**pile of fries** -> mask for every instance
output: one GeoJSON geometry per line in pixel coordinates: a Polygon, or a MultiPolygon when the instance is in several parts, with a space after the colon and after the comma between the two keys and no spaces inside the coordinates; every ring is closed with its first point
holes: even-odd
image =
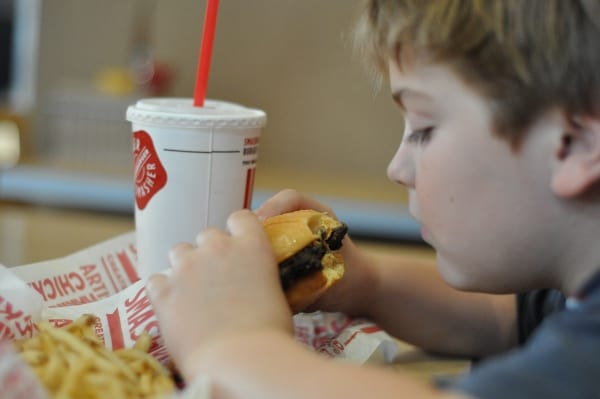
{"type": "Polygon", "coordinates": [[[151,342],[150,336],[146,334],[141,336],[132,348],[113,350],[106,349],[95,333],[94,328],[96,317],[92,315],[83,315],[72,323],[61,328],[56,328],[44,321],[38,325],[39,333],[32,338],[16,341],[15,345],[22,359],[29,364],[52,397],[61,399],[76,398],[86,399],[105,398],[117,399],[124,398],[168,398],[174,391],[175,385],[170,372],[148,353],[151,342]]]}

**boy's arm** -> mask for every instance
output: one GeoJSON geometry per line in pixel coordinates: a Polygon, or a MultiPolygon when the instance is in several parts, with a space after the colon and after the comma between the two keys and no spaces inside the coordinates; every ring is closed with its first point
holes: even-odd
{"type": "Polygon", "coordinates": [[[420,347],[442,353],[472,356],[483,356],[503,351],[515,345],[517,340],[516,323],[516,301],[514,295],[496,295],[461,292],[449,286],[441,277],[433,259],[430,260],[400,255],[382,255],[367,253],[352,255],[359,258],[360,265],[355,265],[362,275],[354,278],[354,287],[348,287],[349,291],[356,293],[352,298],[346,298],[347,306],[343,310],[350,314],[368,316],[386,330],[397,337],[420,347]]]}
{"type": "Polygon", "coordinates": [[[207,377],[212,384],[212,398],[258,398],[262,399],[277,398],[355,398],[359,397],[396,398],[400,397],[425,399],[434,398],[459,399],[467,396],[442,392],[421,381],[406,375],[401,372],[366,366],[359,366],[328,359],[309,351],[293,340],[290,336],[278,331],[265,330],[232,337],[214,343],[200,352],[189,355],[194,360],[189,363],[189,380],[200,376],[207,377]]]}

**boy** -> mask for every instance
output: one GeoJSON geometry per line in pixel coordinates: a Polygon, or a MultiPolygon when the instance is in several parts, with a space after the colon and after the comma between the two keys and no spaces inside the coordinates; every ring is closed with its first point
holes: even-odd
{"type": "Polygon", "coordinates": [[[290,314],[279,285],[277,267],[258,219],[295,209],[312,208],[333,213],[329,208],[291,190],[282,191],[254,213],[238,211],[228,219],[228,232],[209,230],[199,233],[196,246],[181,244],[171,251],[172,276],[154,276],[148,287],[168,346],[188,380],[204,374],[214,383],[214,398],[400,397],[419,398],[600,398],[600,126],[600,2],[596,0],[438,0],[370,0],[357,30],[361,43],[390,84],[392,96],[405,118],[405,136],[387,171],[389,178],[408,187],[411,213],[421,223],[423,238],[437,250],[437,265],[363,253],[347,238],[344,247],[347,275],[314,308],[368,317],[401,339],[434,351],[484,358],[471,373],[442,391],[399,373],[332,362],[304,349],[292,339],[290,314]]]}

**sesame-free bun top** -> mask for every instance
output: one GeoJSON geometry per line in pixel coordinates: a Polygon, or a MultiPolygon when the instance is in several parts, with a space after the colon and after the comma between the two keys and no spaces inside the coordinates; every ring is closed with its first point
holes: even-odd
{"type": "Polygon", "coordinates": [[[323,231],[327,235],[323,238],[327,239],[333,230],[343,224],[325,213],[312,210],[299,210],[267,218],[264,222],[264,228],[271,242],[277,258],[278,263],[292,256],[312,242],[319,239],[323,231]]]}

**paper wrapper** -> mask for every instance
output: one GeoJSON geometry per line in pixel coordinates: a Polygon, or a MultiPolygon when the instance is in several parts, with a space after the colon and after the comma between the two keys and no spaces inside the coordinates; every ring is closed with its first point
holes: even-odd
{"type": "MultiPolygon", "coordinates": [[[[47,398],[33,374],[7,343],[12,340],[31,337],[35,334],[35,322],[46,320],[56,326],[62,326],[71,322],[83,314],[89,313],[99,316],[95,331],[107,348],[116,349],[132,346],[143,332],[149,333],[153,339],[149,352],[163,364],[169,361],[169,355],[162,341],[158,323],[145,289],[145,282],[139,279],[136,272],[136,257],[135,234],[130,232],[101,243],[63,258],[27,265],[9,268],[0,265],[0,389],[3,398],[23,398],[38,399],[47,398]]],[[[391,362],[397,354],[398,348],[395,340],[368,320],[350,319],[341,313],[311,313],[294,315],[295,333],[296,339],[314,350],[327,356],[361,364],[368,362],[391,362]]],[[[189,397],[208,398],[208,381],[199,380],[173,396],[179,398],[189,397]]]]}

